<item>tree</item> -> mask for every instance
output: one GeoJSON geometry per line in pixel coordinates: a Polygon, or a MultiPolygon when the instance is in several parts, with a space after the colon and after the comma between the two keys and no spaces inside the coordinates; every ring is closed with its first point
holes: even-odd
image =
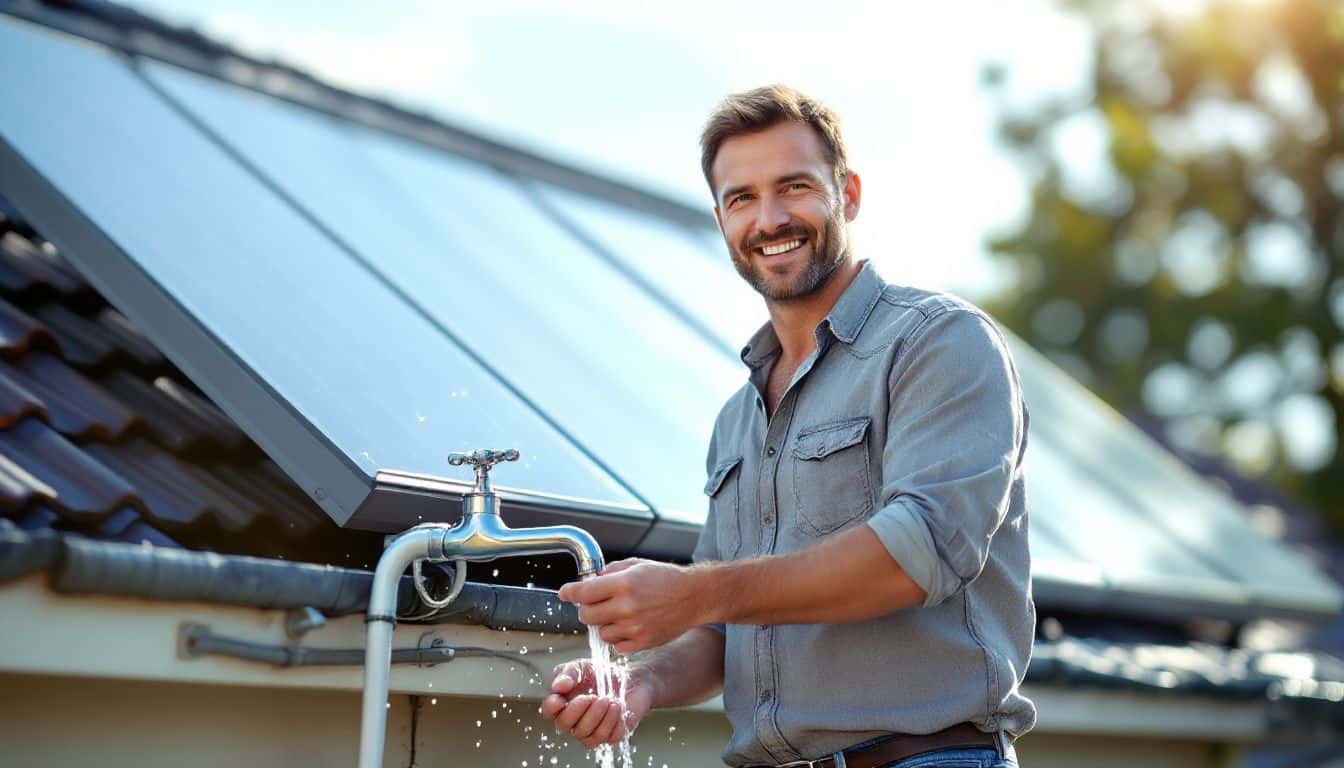
{"type": "Polygon", "coordinates": [[[1067,13],[1082,14],[1094,36],[1090,92],[1021,105],[1004,95],[1013,73],[1002,68],[987,69],[986,84],[1000,96],[999,133],[1031,177],[1031,208],[1022,223],[992,239],[991,250],[1010,267],[1013,285],[985,303],[996,316],[1120,410],[1160,418],[1173,441],[1187,449],[1221,454],[1248,474],[1266,477],[1319,509],[1339,533],[1344,527],[1344,303],[1344,3],[1327,0],[1211,1],[1193,13],[1171,13],[1156,5],[1095,0],[1069,3],[1067,13]],[[1091,135],[1104,150],[1092,159],[1077,150],[1091,135]]]}

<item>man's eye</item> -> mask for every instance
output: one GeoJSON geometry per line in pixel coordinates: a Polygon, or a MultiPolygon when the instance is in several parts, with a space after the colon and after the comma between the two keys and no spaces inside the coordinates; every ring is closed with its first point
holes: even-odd
{"type": "Polygon", "coordinates": [[[799,182],[789,183],[788,188],[791,190],[799,190],[806,189],[806,184],[799,182]]]}
{"type": "Polygon", "coordinates": [[[735,204],[740,202],[744,202],[750,197],[749,193],[741,193],[734,196],[732,202],[735,204]]]}

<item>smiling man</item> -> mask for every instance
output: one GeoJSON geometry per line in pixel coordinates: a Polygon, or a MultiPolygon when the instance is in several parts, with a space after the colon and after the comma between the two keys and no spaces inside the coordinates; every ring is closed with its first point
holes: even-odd
{"type": "Polygon", "coordinates": [[[1035,707],[1017,691],[1031,651],[1034,627],[1023,472],[1027,418],[1016,371],[1000,331],[979,309],[948,295],[888,284],[852,253],[848,227],[860,210],[861,182],[847,162],[838,120],[826,107],[788,87],[772,86],[728,97],[710,118],[702,136],[702,165],[729,254],[739,274],[763,296],[771,318],[741,352],[749,381],[722,407],[706,457],[709,515],[690,567],[633,559],[613,563],[597,578],[564,586],[560,597],[578,604],[580,618],[621,652],[637,652],[624,704],[595,696],[591,666],[581,661],[558,667],[541,712],[589,747],[618,740],[652,708],[690,705],[721,692],[734,733],[722,756],[730,766],[800,765],[847,768],[1017,765],[1011,743],[1034,725],[1035,707]]]}

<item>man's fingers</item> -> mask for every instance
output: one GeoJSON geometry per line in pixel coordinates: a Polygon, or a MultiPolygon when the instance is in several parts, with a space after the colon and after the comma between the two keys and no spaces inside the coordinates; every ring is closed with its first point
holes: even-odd
{"type": "Polygon", "coordinates": [[[540,708],[540,712],[544,717],[554,720],[564,708],[568,702],[564,696],[554,693],[545,697],[542,702],[540,708]]]}
{"type": "Polygon", "coordinates": [[[649,648],[644,643],[633,640],[623,640],[612,643],[612,647],[621,655],[629,655],[649,648]]]}
{"type": "Polygon", "coordinates": [[[557,731],[572,731],[581,718],[588,713],[597,697],[592,695],[584,694],[572,698],[555,719],[555,723],[557,731]]]}
{"type": "Polygon", "coordinates": [[[629,639],[634,635],[631,629],[628,625],[622,624],[609,624],[599,627],[599,636],[603,641],[613,645],[625,640],[629,639]]]}
{"type": "Polygon", "coordinates": [[[601,575],[607,575],[619,572],[644,561],[640,558],[626,558],[609,564],[601,571],[601,575]]]}
{"type": "Polygon", "coordinates": [[[600,626],[613,623],[624,617],[623,604],[626,602],[613,599],[609,599],[600,602],[581,605],[578,611],[578,615],[581,622],[588,626],[600,626]]]}
{"type": "Polygon", "coordinates": [[[550,689],[553,693],[568,694],[591,689],[595,681],[591,671],[590,664],[572,661],[556,666],[552,678],[550,689]]]}
{"type": "Polygon", "coordinates": [[[580,581],[572,582],[563,585],[558,593],[560,599],[570,603],[587,604],[601,601],[610,598],[615,592],[618,582],[615,578],[616,574],[603,574],[580,581]]]}
{"type": "Polygon", "coordinates": [[[588,739],[604,719],[613,702],[606,698],[595,698],[585,712],[572,729],[574,736],[581,740],[588,739]]]}
{"type": "Polygon", "coordinates": [[[612,701],[603,719],[594,731],[590,738],[592,743],[587,745],[591,748],[601,744],[611,743],[620,737],[615,734],[620,725],[624,709],[618,701],[612,701]]]}

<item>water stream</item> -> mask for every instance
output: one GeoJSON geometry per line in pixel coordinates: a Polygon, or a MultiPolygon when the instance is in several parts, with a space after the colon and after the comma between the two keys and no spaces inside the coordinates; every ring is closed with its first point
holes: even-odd
{"type": "MultiPolygon", "coordinates": [[[[590,626],[588,631],[590,652],[596,683],[596,693],[599,697],[616,699],[624,710],[625,704],[625,688],[628,681],[628,666],[624,660],[614,657],[611,647],[599,637],[598,628],[590,626]]],[[[616,752],[612,745],[599,745],[596,751],[598,765],[602,768],[615,768],[616,752]]],[[[634,768],[628,732],[619,744],[620,768],[634,768]]]]}

